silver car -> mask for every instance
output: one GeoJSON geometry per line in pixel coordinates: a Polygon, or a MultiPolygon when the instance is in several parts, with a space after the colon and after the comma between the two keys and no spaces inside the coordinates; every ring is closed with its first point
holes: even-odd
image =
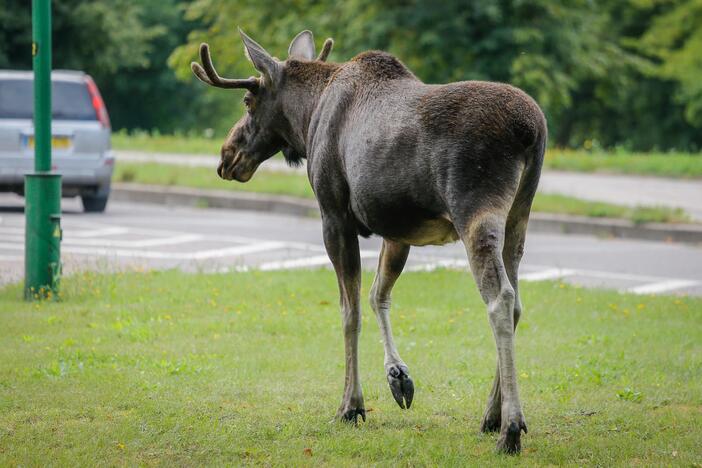
{"type": "MultiPolygon", "coordinates": [[[[96,85],[89,75],[76,71],[53,71],[52,76],[52,169],[62,175],[62,192],[64,197],[80,196],[86,212],[104,212],[110,193],[110,183],[115,161],[111,148],[111,131],[108,113],[96,85]]],[[[34,170],[33,90],[33,72],[0,70],[0,191],[13,192],[22,195],[24,175],[34,170]]]]}

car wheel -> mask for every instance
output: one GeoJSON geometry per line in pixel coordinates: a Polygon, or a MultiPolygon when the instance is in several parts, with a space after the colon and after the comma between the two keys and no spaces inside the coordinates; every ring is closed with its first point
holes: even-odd
{"type": "Polygon", "coordinates": [[[104,212],[108,201],[108,195],[103,195],[93,196],[83,195],[81,197],[85,213],[86,212],[104,212]]]}

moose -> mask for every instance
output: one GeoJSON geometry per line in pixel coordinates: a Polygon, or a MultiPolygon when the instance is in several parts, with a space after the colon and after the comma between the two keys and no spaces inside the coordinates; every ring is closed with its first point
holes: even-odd
{"type": "Polygon", "coordinates": [[[248,112],[232,127],[222,147],[217,173],[222,179],[248,182],[260,164],[281,151],[289,165],[298,165],[306,158],[308,177],[320,207],[325,247],[338,279],[345,351],[345,388],[336,418],[355,423],[366,417],[359,373],[358,342],[361,329],[361,266],[358,236],[378,235],[383,238],[376,275],[370,292],[370,303],[378,322],[384,345],[384,368],[392,395],[401,408],[411,408],[415,385],[394,343],[390,319],[391,291],[406,263],[411,246],[439,245],[459,240],[464,244],[472,273],[487,310],[497,348],[497,371],[480,428],[484,432],[499,431],[497,451],[513,454],[521,451],[521,431],[528,432],[519,397],[515,364],[515,329],[522,313],[518,285],[518,268],[523,253],[529,213],[539,180],[547,138],[546,117],[531,96],[512,86],[496,82],[469,81],[438,85],[422,83],[399,59],[382,51],[366,51],[343,63],[326,62],[334,42],[328,38],[317,57],[312,32],[302,31],[290,42],[287,60],[277,60],[239,28],[246,55],[261,76],[238,79],[221,78],[215,70],[207,43],[200,44],[200,64],[194,61],[190,66],[198,79],[214,87],[246,90],[244,101],[248,112]]]}

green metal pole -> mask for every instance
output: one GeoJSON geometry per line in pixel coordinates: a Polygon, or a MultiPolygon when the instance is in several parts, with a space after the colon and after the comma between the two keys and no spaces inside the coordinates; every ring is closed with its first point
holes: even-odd
{"type": "Polygon", "coordinates": [[[40,299],[57,295],[61,273],[60,250],[61,231],[60,222],[61,176],[51,172],[51,46],[51,0],[32,0],[33,42],[32,46],[34,77],[34,133],[35,155],[34,173],[25,175],[25,213],[26,217],[25,240],[25,284],[24,295],[26,300],[40,299]]]}

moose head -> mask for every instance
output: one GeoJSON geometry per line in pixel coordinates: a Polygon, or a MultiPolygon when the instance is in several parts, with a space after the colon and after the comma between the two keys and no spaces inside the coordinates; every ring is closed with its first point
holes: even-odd
{"type": "Polygon", "coordinates": [[[327,39],[320,54],[315,58],[315,47],[312,32],[305,30],[298,34],[292,41],[288,50],[288,59],[282,62],[272,56],[265,49],[239,29],[244,45],[246,55],[261,76],[242,79],[232,79],[220,77],[213,66],[208,44],[204,43],[200,46],[201,65],[193,61],[191,67],[194,74],[205,83],[218,88],[247,90],[244,99],[247,111],[235,124],[229,133],[221,150],[221,159],[216,173],[223,179],[244,182],[248,181],[261,163],[281,151],[290,164],[299,164],[304,156],[304,144],[300,135],[296,135],[290,120],[290,110],[285,108],[285,103],[295,103],[304,98],[306,93],[300,96],[300,88],[286,84],[289,65],[298,65],[302,62],[325,62],[331,51],[333,44],[332,39],[327,39]]]}

